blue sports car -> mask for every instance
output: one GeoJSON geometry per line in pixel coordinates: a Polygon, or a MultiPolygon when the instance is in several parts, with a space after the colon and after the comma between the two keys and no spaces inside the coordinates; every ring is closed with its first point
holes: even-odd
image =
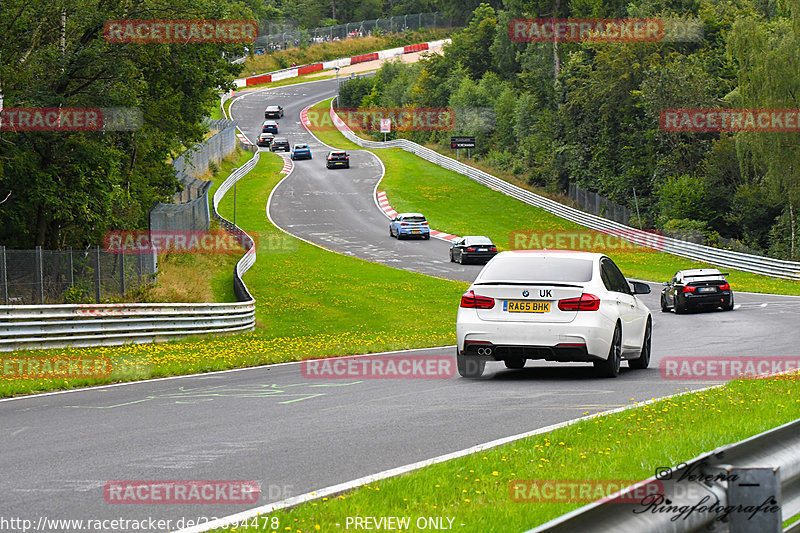
{"type": "Polygon", "coordinates": [[[396,216],[391,222],[389,228],[390,236],[395,237],[399,240],[408,236],[416,236],[425,239],[430,239],[430,229],[427,221],[423,215],[419,213],[403,213],[396,216]]]}
{"type": "Polygon", "coordinates": [[[306,144],[295,144],[291,153],[291,160],[306,159],[312,159],[312,155],[309,146],[306,144]]]}

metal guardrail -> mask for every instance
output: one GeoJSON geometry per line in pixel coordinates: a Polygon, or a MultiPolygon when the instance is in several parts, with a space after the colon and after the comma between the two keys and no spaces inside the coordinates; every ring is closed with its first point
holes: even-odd
{"type": "Polygon", "coordinates": [[[233,333],[252,330],[255,325],[255,301],[242,280],[244,274],[256,261],[256,252],[253,240],[242,230],[220,216],[217,211],[217,207],[227,191],[256,165],[260,156],[257,151],[248,162],[233,173],[220,185],[213,198],[213,215],[229,230],[240,235],[246,251],[234,269],[234,290],[239,302],[231,303],[162,303],[23,305],[0,306],[0,353],[23,349],[46,349],[70,346],[75,347],[100,346],[153,342],[179,338],[193,335],[233,333]]]}
{"type": "Polygon", "coordinates": [[[345,137],[362,147],[371,149],[400,148],[444,168],[452,170],[488,187],[526,203],[543,209],[555,215],[594,230],[605,233],[616,234],[636,244],[652,248],[675,255],[727,268],[785,279],[800,280],[800,263],[715,248],[642,231],[635,228],[572,208],[536,194],[408,140],[400,139],[384,142],[365,140],[355,135],[344,122],[335,117],[332,101],[331,106],[332,119],[345,137]]]}
{"type": "Polygon", "coordinates": [[[231,174],[216,190],[212,199],[212,214],[214,218],[218,219],[226,229],[241,236],[243,245],[246,249],[246,253],[237,263],[234,274],[234,290],[237,297],[240,301],[254,302],[255,301],[241,278],[256,261],[256,250],[253,239],[239,227],[219,215],[218,210],[219,203],[225,195],[234,185],[240,179],[252,170],[258,162],[260,157],[260,152],[256,151],[250,160],[231,174]]]}
{"type": "MultiPolygon", "coordinates": [[[[533,529],[527,533],[642,533],[680,533],[704,531],[735,533],[778,533],[782,531],[782,522],[800,514],[800,419],[736,443],[718,448],[671,469],[662,470],[660,474],[600,501],[582,507],[533,529]],[[674,510],[653,512],[652,503],[658,501],[674,510]],[[699,509],[679,515],[679,508],[689,509],[696,506],[705,505],[714,508],[706,510],[699,509]],[[725,517],[725,509],[752,506],[750,511],[732,511],[725,517]],[[765,504],[773,511],[751,512],[756,507],[765,504]],[[658,491],[646,491],[649,486],[658,491]]],[[[785,528],[784,533],[798,531],[797,523],[785,528]]]]}

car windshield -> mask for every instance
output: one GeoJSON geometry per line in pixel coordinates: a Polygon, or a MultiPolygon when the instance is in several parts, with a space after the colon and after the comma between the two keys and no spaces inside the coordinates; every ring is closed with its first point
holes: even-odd
{"type": "Polygon", "coordinates": [[[586,282],[592,280],[593,266],[593,261],[589,259],[554,257],[550,255],[532,255],[513,255],[503,257],[499,256],[482,271],[476,283],[499,282],[586,282]]]}

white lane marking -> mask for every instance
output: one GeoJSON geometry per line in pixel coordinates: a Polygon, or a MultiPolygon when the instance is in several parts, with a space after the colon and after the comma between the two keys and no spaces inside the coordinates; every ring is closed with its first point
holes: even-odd
{"type": "Polygon", "coordinates": [[[734,306],[734,310],[736,310],[740,308],[742,306],[739,304],[735,304],[734,306]]]}
{"type": "MultiPolygon", "coordinates": [[[[76,393],[147,383],[151,383],[169,380],[197,377],[208,378],[215,377],[222,374],[262,369],[283,366],[293,365],[302,363],[302,361],[290,361],[242,368],[238,368],[219,371],[171,376],[166,377],[124,382],[73,389],[40,393],[1,399],[0,402],[16,401],[70,393],[76,393]]],[[[357,354],[349,356],[353,358],[419,351],[451,348],[455,348],[456,345],[439,346],[422,348],[388,351],[363,354],[357,354]]]]}
{"type": "Polygon", "coordinates": [[[759,306],[763,308],[766,307],[767,307],[768,303],[763,303],[759,306]]]}
{"type": "Polygon", "coordinates": [[[541,434],[585,420],[595,417],[609,415],[656,402],[662,400],[721,387],[725,384],[718,384],[696,390],[682,392],[660,398],[648,400],[644,402],[632,404],[593,415],[589,415],[545,427],[529,432],[515,435],[495,440],[458,451],[377,473],[301,495],[217,519],[200,525],[179,530],[174,533],[200,533],[246,520],[262,514],[268,514],[276,510],[295,506],[309,501],[332,496],[380,480],[396,476],[428,466],[493,448],[525,438],[541,434]]]}

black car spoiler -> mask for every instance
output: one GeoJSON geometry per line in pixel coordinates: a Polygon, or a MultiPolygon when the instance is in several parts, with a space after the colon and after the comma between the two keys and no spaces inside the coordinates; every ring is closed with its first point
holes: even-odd
{"type": "Polygon", "coordinates": [[[686,278],[707,277],[727,276],[730,274],[728,273],[720,273],[716,274],[708,274],[688,275],[683,276],[686,278]]]}

